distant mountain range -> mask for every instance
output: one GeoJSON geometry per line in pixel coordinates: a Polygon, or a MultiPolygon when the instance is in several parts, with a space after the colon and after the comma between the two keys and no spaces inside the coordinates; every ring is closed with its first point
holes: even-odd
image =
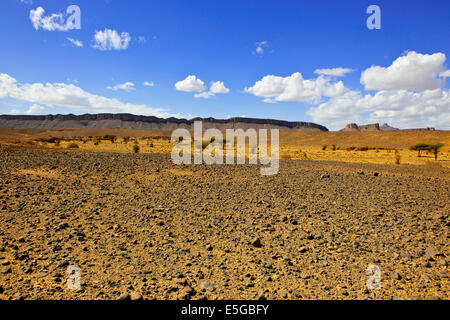
{"type": "Polygon", "coordinates": [[[140,116],[129,114],[94,114],[76,115],[70,114],[68,115],[49,115],[43,116],[21,115],[0,115],[0,128],[53,129],[78,129],[82,128],[115,129],[139,129],[161,131],[172,131],[179,128],[193,129],[193,125],[194,121],[202,121],[204,129],[210,128],[225,129],[229,128],[234,129],[240,128],[245,129],[252,128],[256,129],[265,128],[273,128],[282,130],[303,131],[329,131],[326,127],[314,123],[306,122],[295,122],[267,119],[259,119],[242,117],[236,118],[231,118],[224,120],[212,118],[194,118],[189,120],[185,119],[169,118],[165,119],[152,116],[140,116]]]}
{"type": "MultiPolygon", "coordinates": [[[[378,124],[380,123],[362,125],[358,125],[354,123],[352,123],[347,125],[344,129],[340,130],[342,132],[367,132],[388,131],[396,131],[400,130],[400,129],[392,127],[385,123],[381,126],[378,124]]],[[[402,129],[405,130],[418,130],[435,131],[435,128],[417,128],[413,129],[402,129]]]]}
{"type": "MultiPolygon", "coordinates": [[[[202,121],[204,129],[215,128],[222,130],[227,129],[236,129],[240,128],[245,130],[251,128],[257,129],[266,128],[270,128],[279,129],[285,131],[320,131],[324,132],[329,131],[325,126],[309,122],[296,122],[268,119],[262,119],[239,117],[226,119],[204,118],[194,118],[189,120],[185,119],[171,118],[164,119],[152,116],[141,116],[130,114],[106,114],[62,115],[0,115],[0,128],[41,129],[47,130],[58,129],[136,129],[162,131],[172,131],[179,128],[193,129],[193,123],[196,121],[202,121]]],[[[395,131],[400,130],[390,126],[386,123],[380,126],[379,123],[362,125],[351,123],[346,126],[341,132],[372,132],[395,131]]],[[[421,130],[434,131],[434,128],[420,128],[416,129],[404,129],[407,130],[421,130]]]]}

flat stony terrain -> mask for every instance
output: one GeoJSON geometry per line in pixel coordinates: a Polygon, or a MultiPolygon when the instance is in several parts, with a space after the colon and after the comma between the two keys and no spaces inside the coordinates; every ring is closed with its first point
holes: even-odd
{"type": "Polygon", "coordinates": [[[115,299],[119,298],[172,299],[450,299],[449,269],[450,169],[431,166],[353,164],[321,161],[281,160],[279,175],[262,177],[258,165],[189,166],[172,164],[168,155],[95,153],[5,148],[0,151],[0,299],[115,299]],[[71,291],[66,285],[67,267],[74,264],[81,268],[82,287],[71,291]],[[366,284],[369,263],[381,269],[381,289],[368,290],[366,284]]]}

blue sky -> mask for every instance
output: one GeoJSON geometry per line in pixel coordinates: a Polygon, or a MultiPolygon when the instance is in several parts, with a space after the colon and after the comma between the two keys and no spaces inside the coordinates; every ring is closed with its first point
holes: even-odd
{"type": "Polygon", "coordinates": [[[34,114],[124,112],[184,117],[196,116],[222,118],[241,116],[317,122],[335,130],[350,122],[387,122],[400,128],[430,126],[450,130],[450,102],[448,62],[450,31],[450,3],[446,1],[381,1],[347,0],[289,1],[239,0],[218,1],[64,0],[2,0],[0,6],[0,33],[3,43],[0,55],[0,114],[34,114]],[[54,14],[62,14],[63,20],[53,20],[53,24],[64,26],[66,9],[71,5],[78,5],[81,11],[81,30],[52,30],[44,19],[54,14]],[[381,9],[381,30],[369,30],[365,23],[370,15],[365,10],[374,3],[381,9]],[[29,12],[44,9],[32,19],[29,12]],[[119,43],[108,42],[115,36],[119,43]],[[144,81],[154,86],[143,86],[144,81]]]}

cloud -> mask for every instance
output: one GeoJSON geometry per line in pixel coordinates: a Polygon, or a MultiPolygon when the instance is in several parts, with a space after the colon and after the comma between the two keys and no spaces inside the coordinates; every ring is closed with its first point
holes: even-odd
{"type": "Polygon", "coordinates": [[[76,40],[72,38],[68,37],[67,40],[73,44],[74,46],[79,47],[83,47],[83,42],[78,40],[76,40]]]}
{"type": "Polygon", "coordinates": [[[195,98],[203,98],[207,99],[214,96],[214,93],[209,92],[205,91],[206,92],[203,92],[195,94],[194,95],[195,98]]]}
{"type": "Polygon", "coordinates": [[[344,75],[342,68],[326,69],[317,69],[316,73],[321,75],[314,79],[303,79],[301,73],[295,73],[287,77],[267,75],[250,87],[244,91],[263,98],[263,102],[272,103],[283,101],[294,101],[307,103],[312,105],[306,114],[312,117],[312,121],[321,123],[332,129],[340,129],[349,123],[386,122],[400,128],[428,127],[432,126],[441,129],[450,129],[450,90],[443,89],[446,77],[450,76],[450,71],[446,69],[444,65],[446,58],[444,54],[438,53],[428,55],[410,52],[406,55],[398,58],[387,68],[373,66],[363,72],[361,78],[361,82],[366,85],[366,90],[377,90],[372,94],[366,94],[357,90],[350,90],[344,86],[343,81],[335,82],[328,76],[337,76],[344,75]]]}
{"type": "Polygon", "coordinates": [[[219,93],[224,94],[229,92],[229,90],[226,86],[225,88],[224,82],[220,81],[215,81],[217,82],[212,82],[210,86],[210,92],[214,94],[218,94],[219,93]]]}
{"type": "Polygon", "coordinates": [[[72,29],[72,26],[64,23],[64,15],[60,13],[56,14],[52,14],[48,16],[44,16],[45,10],[40,6],[35,9],[30,10],[29,17],[35,30],[39,30],[39,28],[49,31],[68,31],[72,29]]]}
{"type": "Polygon", "coordinates": [[[136,90],[134,86],[134,83],[130,82],[126,82],[122,84],[118,84],[114,86],[109,86],[106,88],[115,91],[121,90],[129,92],[132,91],[136,90]]]}
{"type": "Polygon", "coordinates": [[[25,114],[30,115],[40,115],[44,114],[44,112],[45,108],[39,105],[35,104],[32,104],[29,109],[25,112],[25,114]]]}
{"type": "Polygon", "coordinates": [[[305,80],[300,72],[296,72],[289,76],[285,77],[281,77],[273,75],[267,75],[250,87],[244,89],[245,92],[250,93],[256,96],[265,98],[263,102],[287,101],[291,101],[313,103],[319,103],[323,96],[328,97],[333,97],[341,95],[347,90],[342,81],[332,83],[330,79],[322,76],[315,79],[305,80]]]}
{"type": "Polygon", "coordinates": [[[140,115],[150,115],[160,117],[180,117],[180,115],[168,113],[165,109],[157,108],[152,108],[143,104],[138,104],[126,103],[114,98],[109,98],[87,92],[74,84],[56,83],[42,83],[20,84],[12,77],[7,74],[0,74],[0,98],[9,97],[18,100],[49,107],[59,106],[79,111],[97,113],[130,113],[140,115]]]}
{"type": "Polygon", "coordinates": [[[203,81],[199,79],[194,75],[188,75],[184,80],[178,81],[175,85],[175,87],[177,91],[190,92],[201,92],[205,90],[206,88],[203,81]]]}
{"type": "Polygon", "coordinates": [[[209,90],[210,91],[198,93],[193,96],[196,98],[203,98],[207,99],[215,96],[215,94],[225,94],[229,92],[229,89],[223,84],[225,83],[221,81],[217,81],[215,82],[211,82],[209,90]]]}
{"type": "Polygon", "coordinates": [[[445,70],[444,64],[446,60],[446,56],[442,53],[429,54],[422,54],[412,51],[403,56],[397,58],[390,66],[386,68],[378,66],[373,66],[362,72],[360,83],[364,85],[366,90],[409,90],[420,91],[441,88],[445,83],[444,79],[439,79],[438,75],[445,70]]]}
{"type": "Polygon", "coordinates": [[[131,35],[127,32],[122,32],[119,36],[119,33],[115,30],[107,29],[102,30],[104,31],[97,31],[94,36],[95,43],[92,47],[102,51],[119,50],[125,50],[129,48],[129,44],[131,40],[131,35]]]}
{"type": "Polygon", "coordinates": [[[448,70],[441,72],[439,75],[439,76],[444,78],[449,77],[450,77],[450,70],[448,70]]]}
{"type": "Polygon", "coordinates": [[[402,90],[380,91],[375,94],[369,94],[363,95],[358,91],[349,91],[341,96],[330,99],[330,100],[308,110],[307,114],[311,116],[314,121],[326,124],[332,129],[338,129],[342,128],[347,124],[353,122],[359,123],[364,122],[387,122],[395,126],[403,128],[424,127],[434,126],[440,128],[450,128],[450,90],[435,89],[419,92],[415,92],[408,90],[402,90]]]}
{"type": "Polygon", "coordinates": [[[17,109],[13,109],[8,113],[11,115],[16,115],[20,114],[20,111],[17,109]]]}
{"type": "Polygon", "coordinates": [[[333,76],[338,77],[342,77],[346,75],[348,73],[350,73],[354,71],[353,69],[345,68],[337,67],[339,68],[323,69],[317,69],[313,72],[316,74],[321,75],[333,76]]]}
{"type": "Polygon", "coordinates": [[[144,83],[143,81],[143,86],[152,87],[156,86],[155,85],[155,84],[156,83],[152,82],[145,81],[144,83]]]}
{"type": "Polygon", "coordinates": [[[266,49],[269,45],[268,41],[260,41],[262,42],[257,42],[256,45],[255,53],[258,55],[263,55],[265,51],[265,47],[266,49]]]}

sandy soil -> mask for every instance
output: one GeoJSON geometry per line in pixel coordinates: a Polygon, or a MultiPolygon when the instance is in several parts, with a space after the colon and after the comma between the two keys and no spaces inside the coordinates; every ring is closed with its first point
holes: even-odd
{"type": "Polygon", "coordinates": [[[378,299],[449,299],[449,203],[450,169],[437,166],[385,165],[302,160],[281,160],[279,175],[262,177],[258,165],[220,166],[175,166],[167,155],[119,153],[98,153],[39,150],[9,146],[0,152],[0,299],[96,299],[138,298],[151,299],[378,299]],[[82,285],[80,291],[69,290],[66,285],[68,265],[81,267],[82,285]],[[366,284],[369,263],[381,269],[381,289],[368,290],[366,284]]]}

